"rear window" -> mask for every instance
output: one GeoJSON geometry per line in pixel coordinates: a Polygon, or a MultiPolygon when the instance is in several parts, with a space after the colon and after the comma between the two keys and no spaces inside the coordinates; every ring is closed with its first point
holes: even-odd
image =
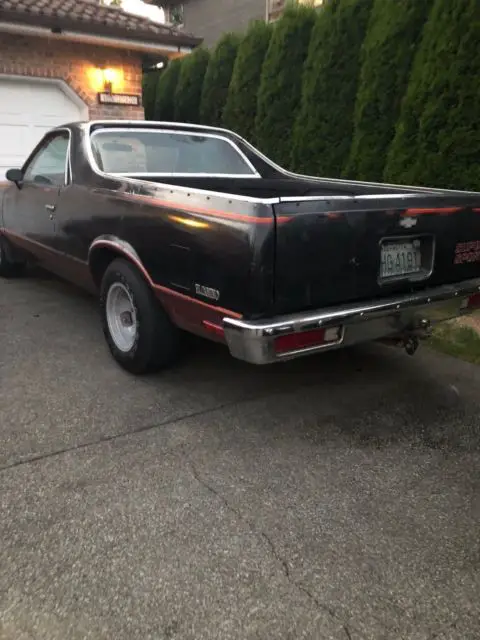
{"type": "Polygon", "coordinates": [[[91,136],[92,151],[99,169],[106,172],[128,174],[135,173],[170,174],[196,174],[244,176],[256,175],[254,168],[233,144],[225,138],[211,135],[171,132],[156,130],[117,130],[107,129],[94,132],[91,136]]]}

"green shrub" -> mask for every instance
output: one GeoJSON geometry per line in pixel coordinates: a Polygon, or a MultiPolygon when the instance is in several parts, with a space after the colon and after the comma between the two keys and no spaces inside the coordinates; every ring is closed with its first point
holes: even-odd
{"type": "Polygon", "coordinates": [[[159,71],[149,71],[144,73],[142,79],[142,101],[146,120],[153,120],[154,118],[155,105],[156,93],[156,89],[159,77],[159,71]]]}
{"type": "Polygon", "coordinates": [[[176,121],[190,123],[200,123],[199,107],[204,79],[210,57],[208,51],[202,48],[198,48],[182,60],[178,81],[175,93],[175,103],[174,116],[176,121]]]}
{"type": "Polygon", "coordinates": [[[241,40],[239,36],[229,32],[220,39],[211,56],[205,76],[203,85],[200,109],[200,117],[202,124],[213,126],[220,126],[222,123],[224,109],[226,102],[234,65],[239,45],[241,40]]]}
{"type": "Polygon", "coordinates": [[[401,102],[406,90],[417,44],[434,0],[375,0],[362,50],[362,65],[355,109],[354,130],[348,165],[345,172],[347,176],[360,180],[382,181],[388,148],[395,134],[395,126],[400,113],[401,102]]]}
{"type": "Polygon", "coordinates": [[[154,116],[155,120],[174,121],[175,117],[175,93],[179,78],[182,61],[180,57],[169,62],[165,70],[161,73],[157,83],[154,116]]]}
{"type": "Polygon", "coordinates": [[[312,29],[317,14],[313,8],[301,5],[297,7],[292,5],[287,7],[283,16],[275,23],[262,70],[258,95],[257,111],[255,125],[255,135],[256,143],[263,152],[281,165],[288,167],[290,160],[292,124],[300,102],[302,83],[302,70],[307,53],[312,29]]]}
{"type": "Polygon", "coordinates": [[[480,190],[480,142],[478,81],[480,76],[480,18],[478,0],[435,0],[423,33],[423,37],[415,58],[410,81],[396,129],[396,134],[388,153],[384,177],[392,182],[425,185],[437,187],[480,190]]]}
{"type": "Polygon", "coordinates": [[[347,160],[352,139],[354,110],[360,69],[360,52],[364,40],[373,0],[330,0],[321,11],[313,31],[304,72],[301,108],[297,116],[293,141],[292,164],[296,170],[317,175],[330,176],[339,176],[347,160]]]}
{"type": "Polygon", "coordinates": [[[226,104],[223,115],[223,122],[224,126],[235,131],[246,139],[255,144],[255,120],[257,109],[257,95],[263,64],[272,33],[272,26],[262,21],[255,21],[250,27],[246,35],[240,44],[234,66],[226,104]]]}

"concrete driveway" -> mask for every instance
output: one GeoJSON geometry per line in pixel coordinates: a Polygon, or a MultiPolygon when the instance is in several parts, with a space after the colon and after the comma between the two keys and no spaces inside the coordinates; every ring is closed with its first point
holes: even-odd
{"type": "Polygon", "coordinates": [[[221,347],[194,341],[189,359],[176,369],[155,377],[135,380],[117,367],[104,346],[94,301],[51,277],[37,274],[0,284],[0,640],[152,639],[217,640],[363,639],[472,640],[480,638],[480,369],[421,349],[415,358],[376,345],[269,368],[256,368],[234,361],[221,347]]]}

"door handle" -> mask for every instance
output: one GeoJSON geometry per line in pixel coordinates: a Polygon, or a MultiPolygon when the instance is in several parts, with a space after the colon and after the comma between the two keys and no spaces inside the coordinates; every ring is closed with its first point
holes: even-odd
{"type": "Polygon", "coordinates": [[[45,206],[46,210],[51,211],[49,212],[54,212],[56,208],[56,206],[54,205],[48,204],[46,205],[45,206]]]}

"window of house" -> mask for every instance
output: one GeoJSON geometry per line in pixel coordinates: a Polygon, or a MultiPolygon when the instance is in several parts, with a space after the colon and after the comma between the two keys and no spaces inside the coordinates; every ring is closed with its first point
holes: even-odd
{"type": "Polygon", "coordinates": [[[183,3],[176,4],[170,5],[167,4],[165,8],[164,7],[166,21],[172,24],[176,27],[180,27],[184,25],[184,7],[183,3]]]}

